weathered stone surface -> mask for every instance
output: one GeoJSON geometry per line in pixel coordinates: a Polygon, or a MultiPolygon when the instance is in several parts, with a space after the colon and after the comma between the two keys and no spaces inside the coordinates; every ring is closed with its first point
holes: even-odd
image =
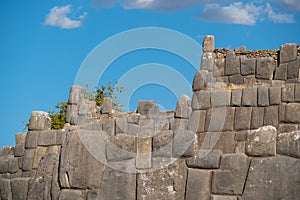
{"type": "Polygon", "coordinates": [[[273,76],[273,73],[275,69],[274,61],[273,58],[269,57],[262,57],[257,59],[256,74],[256,78],[259,79],[272,80],[273,76]]]}
{"type": "Polygon", "coordinates": [[[61,187],[66,188],[83,188],[81,189],[100,187],[101,179],[105,166],[99,161],[97,159],[101,160],[105,162],[105,146],[106,142],[104,138],[99,137],[99,134],[104,135],[105,133],[101,131],[92,131],[80,130],[80,132],[78,133],[74,131],[68,133],[67,137],[64,141],[61,151],[61,157],[59,173],[59,179],[61,187]],[[91,153],[86,149],[94,150],[91,153]],[[79,138],[79,134],[81,135],[79,138]]]}
{"type": "Polygon", "coordinates": [[[300,195],[300,160],[283,156],[270,157],[272,158],[252,160],[250,167],[249,172],[244,191],[242,198],[246,200],[259,199],[263,198],[264,199],[298,199],[300,195]]]}
{"type": "Polygon", "coordinates": [[[296,124],[279,124],[278,133],[287,133],[292,132],[298,130],[298,125],[296,124]]]}
{"type": "Polygon", "coordinates": [[[206,80],[207,75],[209,72],[205,70],[200,70],[202,71],[197,71],[194,77],[193,82],[193,91],[197,91],[205,89],[207,86],[207,78],[206,80]]]}
{"type": "Polygon", "coordinates": [[[258,104],[258,106],[269,106],[269,89],[270,88],[261,86],[257,88],[258,104]]]}
{"type": "Polygon", "coordinates": [[[267,125],[271,125],[277,128],[278,128],[279,120],[279,110],[278,106],[268,106],[270,107],[265,107],[264,118],[264,123],[265,127],[267,125]]]}
{"type": "Polygon", "coordinates": [[[272,156],[276,155],[276,140],[277,132],[275,127],[269,126],[265,126],[256,130],[250,131],[248,132],[246,146],[246,154],[250,155],[251,156],[272,156]]]}
{"type": "Polygon", "coordinates": [[[25,147],[25,143],[20,143],[22,144],[16,144],[14,154],[15,157],[20,157],[24,155],[25,147]]]}
{"type": "Polygon", "coordinates": [[[153,137],[153,145],[152,143],[153,149],[153,156],[171,157],[172,155],[172,147],[173,135],[173,131],[171,130],[164,130],[162,131],[161,131],[153,137]]]}
{"type": "Polygon", "coordinates": [[[14,178],[16,179],[12,179],[11,182],[12,199],[17,200],[25,200],[27,199],[28,185],[30,179],[28,178],[14,178]]]}
{"type": "Polygon", "coordinates": [[[262,107],[253,107],[252,110],[251,124],[250,128],[253,129],[257,129],[263,126],[264,122],[264,108],[262,107]]]}
{"type": "Polygon", "coordinates": [[[61,200],[84,200],[83,196],[83,192],[79,190],[72,190],[68,189],[64,189],[59,192],[59,196],[58,199],[61,200]]]}
{"type": "Polygon", "coordinates": [[[136,158],[136,168],[139,169],[148,169],[152,167],[152,138],[150,137],[137,137],[136,140],[136,147],[137,151],[136,158]]]}
{"type": "Polygon", "coordinates": [[[281,88],[279,87],[270,87],[269,90],[269,101],[270,105],[279,105],[281,102],[281,88]]]}
{"type": "Polygon", "coordinates": [[[257,87],[252,87],[248,88],[244,88],[243,90],[242,97],[242,105],[245,106],[253,106],[253,107],[257,106],[257,87]]]}
{"type": "Polygon", "coordinates": [[[141,173],[137,175],[137,199],[151,200],[156,199],[173,199],[177,200],[184,199],[185,193],[187,173],[187,168],[184,159],[178,159],[173,163],[164,168],[160,168],[152,172],[141,173]]]}
{"type": "Polygon", "coordinates": [[[228,82],[227,76],[225,76],[225,55],[221,53],[215,53],[216,58],[215,62],[216,66],[214,69],[213,76],[216,77],[217,77],[217,81],[224,82],[228,82]],[[218,78],[222,78],[222,80],[218,80],[218,78]]]}
{"type": "Polygon", "coordinates": [[[249,130],[250,128],[251,117],[252,109],[251,107],[238,107],[235,109],[235,113],[234,128],[237,130],[249,130]]]}
{"type": "Polygon", "coordinates": [[[277,153],[283,155],[289,156],[297,158],[300,158],[300,150],[299,152],[300,146],[300,131],[295,131],[287,133],[282,133],[278,134],[277,139],[277,153]]]}
{"type": "Polygon", "coordinates": [[[210,200],[211,177],[211,172],[209,171],[200,170],[192,169],[188,169],[188,172],[187,187],[185,199],[193,199],[210,200]]]}
{"type": "Polygon", "coordinates": [[[46,146],[55,145],[56,143],[56,131],[41,131],[39,134],[38,142],[38,146],[46,146]]]}
{"type": "Polygon", "coordinates": [[[8,173],[9,169],[9,157],[7,156],[5,157],[0,157],[0,173],[8,173]]]}
{"type": "Polygon", "coordinates": [[[286,105],[286,121],[292,123],[300,123],[300,104],[298,103],[290,103],[286,105]]]}
{"type": "Polygon", "coordinates": [[[113,119],[105,119],[101,122],[103,127],[103,129],[102,127],[103,131],[104,131],[111,137],[113,137],[115,134],[115,120],[113,119]]]}
{"type": "Polygon", "coordinates": [[[19,171],[18,158],[14,158],[13,156],[6,156],[8,157],[4,157],[0,158],[0,172],[3,173],[15,173],[19,171]],[[7,166],[7,171],[4,171],[5,167],[5,163],[7,166]],[[2,165],[3,167],[1,167],[2,165]],[[4,169],[2,168],[4,167],[4,169]],[[4,172],[1,172],[2,171],[4,172]]]}
{"type": "Polygon", "coordinates": [[[16,144],[20,144],[25,143],[26,135],[26,133],[24,132],[20,132],[22,133],[19,133],[15,135],[16,143],[16,144]]]}
{"type": "Polygon", "coordinates": [[[286,86],[282,88],[282,101],[285,102],[294,102],[295,86],[295,84],[288,84],[290,83],[286,84],[286,86]]]}
{"type": "Polygon", "coordinates": [[[41,111],[33,111],[31,114],[31,116],[29,122],[28,130],[47,130],[51,129],[51,118],[49,117],[49,113],[41,111]]]}
{"type": "Polygon", "coordinates": [[[76,104],[71,104],[67,106],[66,117],[66,122],[69,123],[71,122],[72,117],[78,115],[78,105],[76,104]]]}
{"type": "Polygon", "coordinates": [[[237,154],[223,154],[221,159],[221,163],[220,167],[221,171],[214,171],[213,173],[212,186],[212,192],[215,194],[230,194],[241,195],[243,192],[244,183],[245,183],[249,167],[250,161],[250,160],[245,154],[241,154],[235,153],[237,154]]]}
{"type": "Polygon", "coordinates": [[[244,90],[240,89],[235,89],[237,90],[233,90],[231,93],[231,106],[241,106],[242,96],[242,91],[244,90]]]}
{"type": "Polygon", "coordinates": [[[206,91],[203,90],[199,91],[194,92],[192,99],[192,109],[195,110],[201,110],[210,108],[211,104],[211,102],[210,91],[206,91]]]}
{"type": "Polygon", "coordinates": [[[52,176],[56,173],[57,175],[58,169],[58,163],[59,159],[58,155],[52,154],[47,154],[41,161],[36,174],[29,184],[28,197],[28,199],[42,199],[46,200],[55,199],[58,197],[52,194],[57,194],[57,193],[59,189],[57,176],[52,176]],[[52,192],[52,187],[53,181],[57,183],[55,191],[52,192]]]}
{"type": "Polygon", "coordinates": [[[287,104],[285,103],[283,103],[279,105],[279,122],[285,122],[286,120],[286,110],[287,104]]]}
{"type": "Polygon", "coordinates": [[[212,91],[211,94],[211,106],[214,107],[221,107],[228,106],[230,105],[231,97],[231,91],[229,90],[218,90],[216,91],[212,91]]]}
{"type": "Polygon", "coordinates": [[[119,134],[117,135],[111,139],[111,142],[108,142],[106,145],[106,155],[107,161],[115,161],[126,160],[131,159],[135,157],[136,149],[135,138],[132,136],[125,134],[119,134]]]}
{"type": "MultiPolygon", "coordinates": [[[[203,53],[202,54],[201,66],[200,69],[202,70],[206,70],[212,73],[214,68],[215,68],[215,54],[211,52],[205,52],[203,53]]],[[[205,80],[208,82],[210,82],[210,80],[208,79],[205,80]]]]}
{"type": "Polygon", "coordinates": [[[275,75],[274,79],[277,80],[281,80],[285,81],[287,78],[287,64],[280,64],[278,68],[277,66],[275,70],[275,75]]]}
{"type": "Polygon", "coordinates": [[[198,136],[197,149],[200,150],[207,150],[209,151],[213,149],[214,150],[220,150],[221,152],[226,154],[233,153],[236,143],[234,137],[235,139],[235,133],[233,132],[211,132],[206,133],[199,133],[198,136]]]}
{"type": "Polygon", "coordinates": [[[208,35],[204,37],[202,45],[202,51],[205,52],[212,52],[214,51],[215,41],[215,40],[213,35],[208,35]]]}
{"type": "Polygon", "coordinates": [[[225,196],[221,195],[223,196],[217,195],[212,195],[210,200],[239,200],[238,197],[234,196],[225,196]]]}
{"type": "Polygon", "coordinates": [[[246,130],[244,131],[239,131],[235,133],[235,139],[234,137],[235,141],[240,142],[245,142],[247,139],[247,132],[249,131],[246,130]]]}
{"type": "Polygon", "coordinates": [[[30,148],[36,148],[37,146],[38,141],[39,137],[39,131],[28,131],[27,135],[26,136],[25,148],[29,149],[30,148]]]}
{"type": "Polygon", "coordinates": [[[289,43],[285,44],[280,46],[280,63],[285,63],[296,60],[297,56],[297,44],[289,43]]]}
{"type": "Polygon", "coordinates": [[[216,107],[218,108],[214,108],[207,110],[206,120],[205,127],[205,131],[208,132],[230,131],[233,130],[234,116],[235,108],[231,107],[216,107]]]}
{"type": "Polygon", "coordinates": [[[139,125],[133,124],[129,124],[128,122],[127,127],[127,134],[134,136],[138,136],[139,135],[141,131],[141,127],[139,125]]]}
{"type": "Polygon", "coordinates": [[[1,157],[5,156],[14,155],[14,147],[8,146],[3,146],[1,152],[0,150],[0,155],[1,157]]]}
{"type": "Polygon", "coordinates": [[[245,142],[238,142],[235,147],[234,153],[245,153],[245,142]]]}
{"type": "Polygon", "coordinates": [[[69,98],[68,103],[71,104],[78,104],[83,102],[84,100],[84,96],[85,92],[84,88],[78,85],[73,85],[70,90],[69,98]]]}
{"type": "Polygon", "coordinates": [[[254,58],[248,58],[245,56],[240,56],[241,68],[241,74],[244,76],[248,75],[252,75],[255,74],[256,64],[256,59],[254,58]]]}
{"type": "Polygon", "coordinates": [[[243,76],[239,74],[234,74],[236,75],[229,76],[229,83],[236,84],[244,84],[245,81],[243,76]]]}
{"type": "Polygon", "coordinates": [[[204,132],[205,124],[206,114],[206,110],[195,110],[194,112],[193,110],[191,117],[188,122],[188,130],[192,130],[196,133],[197,132],[204,132]]]}
{"type": "Polygon", "coordinates": [[[0,178],[0,199],[7,200],[12,200],[11,185],[10,180],[8,179],[0,178]]]}
{"type": "Polygon", "coordinates": [[[35,169],[37,169],[39,165],[39,163],[42,158],[46,153],[47,149],[47,147],[37,147],[37,150],[36,148],[34,157],[33,161],[33,165],[32,168],[35,169]]]}
{"type": "Polygon", "coordinates": [[[287,79],[297,79],[299,76],[299,67],[300,69],[299,62],[299,57],[298,60],[293,61],[287,64],[287,79]]]}
{"type": "Polygon", "coordinates": [[[295,102],[300,102],[300,84],[298,83],[296,84],[295,85],[295,93],[294,98],[295,102]]]}
{"type": "Polygon", "coordinates": [[[191,168],[213,169],[215,169],[219,168],[220,163],[220,159],[222,152],[223,151],[217,150],[210,150],[212,151],[206,150],[200,150],[196,151],[193,157],[187,159],[186,162],[188,167],[191,168]]]}
{"type": "Polygon", "coordinates": [[[138,113],[140,113],[142,115],[148,115],[157,114],[158,112],[158,105],[154,102],[156,101],[148,100],[139,100],[138,103],[138,113]]]}
{"type": "Polygon", "coordinates": [[[190,118],[191,112],[192,112],[191,105],[191,101],[187,95],[184,94],[180,96],[178,101],[176,105],[175,117],[182,118],[190,118]]]}
{"type": "Polygon", "coordinates": [[[226,52],[225,69],[225,74],[229,76],[230,75],[239,74],[240,72],[240,62],[239,57],[238,57],[234,54],[236,53],[232,51],[228,51],[226,52]]]}
{"type": "Polygon", "coordinates": [[[177,157],[184,156],[188,157],[193,156],[194,152],[194,143],[195,135],[193,131],[191,130],[176,130],[174,131],[173,146],[173,157],[177,157]]]}
{"type": "Polygon", "coordinates": [[[101,112],[103,113],[101,114],[107,114],[112,113],[113,107],[113,99],[110,97],[105,97],[103,100],[102,108],[101,112]]]}
{"type": "Polygon", "coordinates": [[[34,163],[35,149],[25,149],[24,155],[23,158],[23,162],[22,166],[24,171],[28,171],[32,170],[33,164],[34,163]]]}

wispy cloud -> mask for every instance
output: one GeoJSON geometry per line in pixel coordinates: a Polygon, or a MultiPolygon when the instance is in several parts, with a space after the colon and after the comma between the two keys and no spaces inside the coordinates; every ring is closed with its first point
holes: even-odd
{"type": "Polygon", "coordinates": [[[244,6],[242,2],[238,2],[232,4],[228,6],[222,6],[218,4],[209,4],[204,7],[203,12],[196,16],[203,20],[213,22],[227,23],[234,24],[254,25],[259,17],[261,11],[263,7],[261,6],[256,6],[253,4],[245,4],[244,6]]]}
{"type": "Polygon", "coordinates": [[[45,24],[50,26],[54,26],[65,29],[70,29],[82,27],[84,18],[87,16],[87,13],[84,13],[75,19],[71,19],[66,15],[70,14],[72,5],[70,4],[65,6],[60,7],[56,6],[51,9],[49,14],[47,15],[45,20],[45,24]]]}
{"type": "Polygon", "coordinates": [[[281,4],[287,9],[296,11],[300,11],[300,4],[299,0],[274,0],[281,4]]]}
{"type": "Polygon", "coordinates": [[[269,3],[266,5],[266,9],[265,9],[269,20],[270,20],[275,23],[294,23],[295,21],[294,17],[292,17],[294,16],[290,14],[286,14],[276,13],[274,12],[273,9],[269,3]]]}

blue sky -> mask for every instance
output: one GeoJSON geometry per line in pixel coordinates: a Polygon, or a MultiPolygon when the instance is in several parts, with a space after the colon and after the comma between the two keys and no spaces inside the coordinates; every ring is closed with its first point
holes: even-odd
{"type": "MultiPolygon", "coordinates": [[[[31,0],[22,1],[10,0],[1,0],[0,5],[0,56],[1,60],[0,75],[1,99],[0,146],[14,145],[14,135],[23,130],[23,122],[28,120],[32,110],[52,110],[58,101],[67,101],[70,86],[74,84],[77,72],[87,55],[100,43],[110,37],[123,31],[135,28],[150,27],[159,27],[171,29],[187,35],[201,44],[203,37],[209,33],[215,35],[216,47],[234,48],[244,45],[249,49],[278,49],[281,44],[291,42],[300,44],[300,5],[298,0],[246,1],[214,0],[216,1],[200,0],[93,0],[88,1],[80,0],[75,2],[62,0],[45,0],[41,1],[31,0]]],[[[196,70],[184,60],[167,52],[148,49],[148,50],[132,52],[115,61],[108,69],[105,77],[101,79],[99,85],[118,80],[121,74],[136,66],[149,63],[161,63],[175,69],[191,82],[196,70]]],[[[176,102],[176,96],[169,90],[156,84],[150,84],[138,89],[131,98],[129,108],[134,110],[137,99],[154,99],[166,109],[174,109],[176,102]]],[[[170,75],[164,74],[165,79],[172,79],[170,75]]]]}

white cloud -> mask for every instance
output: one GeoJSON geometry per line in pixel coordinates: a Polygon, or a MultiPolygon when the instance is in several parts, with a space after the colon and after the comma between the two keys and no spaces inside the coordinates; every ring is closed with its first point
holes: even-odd
{"type": "Polygon", "coordinates": [[[45,22],[46,25],[59,27],[64,29],[68,29],[77,28],[81,27],[83,23],[83,19],[87,16],[87,13],[83,13],[83,14],[79,16],[77,20],[73,19],[71,19],[67,16],[71,11],[71,6],[73,5],[67,5],[65,6],[59,7],[57,6],[53,7],[50,12],[46,17],[45,22]]]}
{"type": "Polygon", "coordinates": [[[266,5],[266,9],[265,9],[269,20],[270,20],[275,23],[294,23],[295,21],[294,17],[292,16],[294,15],[289,14],[285,14],[275,13],[273,10],[273,9],[269,3],[266,5]]]}
{"type": "Polygon", "coordinates": [[[281,4],[286,8],[290,10],[300,11],[300,4],[299,0],[276,0],[277,2],[281,4]]]}
{"type": "Polygon", "coordinates": [[[223,7],[218,4],[207,4],[204,8],[203,12],[198,15],[199,18],[204,20],[207,21],[225,23],[236,24],[251,25],[255,25],[257,20],[259,17],[263,7],[261,6],[256,6],[253,4],[245,4],[244,6],[242,2],[237,2],[235,3],[228,5],[230,6],[225,6],[223,7]]]}

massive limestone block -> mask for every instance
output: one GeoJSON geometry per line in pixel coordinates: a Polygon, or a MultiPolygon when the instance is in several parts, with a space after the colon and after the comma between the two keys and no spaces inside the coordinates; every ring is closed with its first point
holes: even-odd
{"type": "Polygon", "coordinates": [[[246,149],[246,153],[251,156],[272,156],[276,155],[276,141],[277,131],[275,127],[271,126],[266,126],[258,129],[257,130],[249,131],[247,137],[246,149]]]}
{"type": "Polygon", "coordinates": [[[246,56],[242,56],[240,57],[241,65],[241,74],[244,76],[248,75],[252,75],[255,74],[256,64],[256,59],[254,58],[247,58],[246,56]]]}
{"type": "Polygon", "coordinates": [[[85,92],[84,88],[78,85],[75,85],[71,87],[69,97],[68,103],[71,104],[78,104],[83,102],[84,100],[84,96],[85,92]]]}
{"type": "Polygon", "coordinates": [[[20,144],[25,143],[26,135],[26,133],[24,132],[20,132],[22,133],[19,133],[15,135],[16,143],[16,144],[20,144]]]}
{"type": "Polygon", "coordinates": [[[235,84],[239,85],[237,84],[243,84],[245,81],[244,77],[240,74],[235,74],[231,76],[229,76],[229,83],[235,84]]]}
{"type": "MultiPolygon", "coordinates": [[[[211,73],[212,73],[215,67],[215,54],[211,52],[204,52],[202,55],[201,66],[201,70],[206,70],[210,72],[211,73]]],[[[210,80],[207,81],[210,82],[210,80]]]]}
{"type": "Polygon", "coordinates": [[[28,171],[32,170],[33,166],[35,153],[35,149],[25,149],[22,165],[24,171],[28,171]]]}
{"type": "Polygon", "coordinates": [[[241,154],[235,153],[237,154],[223,154],[221,160],[221,165],[220,167],[221,171],[214,171],[213,174],[212,187],[212,191],[214,194],[218,194],[241,195],[243,192],[244,183],[245,183],[247,176],[250,160],[245,154],[241,154]]]}
{"type": "Polygon", "coordinates": [[[179,200],[184,199],[186,184],[187,172],[187,168],[184,160],[178,159],[173,163],[163,168],[159,168],[156,170],[151,172],[141,173],[137,175],[137,199],[151,200],[156,199],[170,199],[179,200]]]}
{"type": "Polygon", "coordinates": [[[183,94],[183,95],[180,96],[178,101],[176,105],[175,117],[182,118],[190,118],[191,112],[192,112],[191,105],[191,101],[188,96],[183,94]]]}
{"type": "Polygon", "coordinates": [[[173,131],[171,130],[163,130],[161,131],[153,137],[152,145],[153,149],[153,156],[166,157],[170,158],[172,155],[172,147],[173,135],[173,131]]]}
{"type": "Polygon", "coordinates": [[[280,63],[285,63],[296,60],[297,56],[297,44],[292,43],[288,43],[288,44],[281,45],[280,48],[280,63]]]}
{"type": "Polygon", "coordinates": [[[41,111],[33,111],[31,114],[30,120],[29,123],[28,130],[47,130],[51,129],[51,118],[49,117],[49,113],[41,111]]]}
{"type": "Polygon", "coordinates": [[[188,169],[188,177],[187,181],[186,194],[185,199],[193,199],[210,200],[211,177],[211,171],[200,170],[194,169],[188,169]]]}
{"type": "Polygon", "coordinates": [[[291,83],[287,83],[282,89],[282,101],[285,102],[294,102],[295,88],[295,84],[291,83]]]}
{"type": "Polygon", "coordinates": [[[258,98],[257,102],[258,100],[258,106],[269,106],[269,89],[270,88],[261,86],[259,88],[258,86],[257,94],[258,98]]]}
{"type": "Polygon", "coordinates": [[[31,178],[14,178],[16,179],[12,179],[11,182],[12,199],[17,200],[26,200],[27,198],[28,187],[30,179],[31,178]]]}
{"type": "Polygon", "coordinates": [[[220,163],[220,159],[222,152],[223,151],[217,150],[210,150],[212,151],[206,150],[198,150],[200,151],[196,151],[194,156],[186,160],[188,168],[194,168],[211,169],[215,169],[219,168],[220,163]]]}
{"type": "Polygon", "coordinates": [[[210,108],[211,104],[211,102],[210,91],[206,91],[202,90],[194,93],[192,99],[192,109],[195,110],[202,110],[210,108]]]}
{"type": "Polygon", "coordinates": [[[152,138],[150,137],[137,137],[136,140],[136,148],[137,152],[136,157],[136,168],[139,169],[148,169],[152,167],[152,146],[152,138]]]}
{"type": "Polygon", "coordinates": [[[112,113],[113,107],[113,99],[110,97],[106,97],[103,99],[102,110],[102,114],[107,114],[112,113]]]}
{"type": "Polygon", "coordinates": [[[59,190],[58,179],[57,175],[58,171],[58,155],[52,154],[46,154],[41,161],[36,174],[29,184],[28,198],[31,199],[42,199],[46,200],[55,199],[57,198],[57,194],[59,190]]]}
{"type": "Polygon", "coordinates": [[[212,91],[211,94],[211,106],[214,107],[223,107],[228,106],[230,105],[231,97],[231,91],[229,90],[218,90],[216,91],[212,91]]]}
{"type": "Polygon", "coordinates": [[[92,131],[80,130],[78,133],[74,131],[68,133],[66,138],[62,146],[61,153],[61,159],[60,164],[59,177],[60,185],[65,188],[80,188],[84,189],[89,188],[100,187],[102,175],[105,168],[104,164],[100,162],[97,158],[101,159],[105,161],[105,141],[98,137],[99,134],[106,134],[102,131],[92,131]],[[81,135],[79,138],[79,134],[81,135]]]}
{"type": "Polygon", "coordinates": [[[225,74],[228,75],[240,74],[240,61],[238,56],[236,56],[234,51],[228,51],[226,52],[225,69],[225,74]]]}
{"type": "Polygon", "coordinates": [[[272,80],[275,67],[273,58],[269,57],[262,57],[257,59],[256,74],[256,78],[259,79],[272,80]]]}
{"type": "Polygon", "coordinates": [[[295,79],[299,78],[299,72],[300,64],[299,60],[300,62],[300,57],[298,57],[298,59],[287,64],[287,79],[295,79]]]}
{"type": "Polygon", "coordinates": [[[277,153],[283,155],[289,156],[297,158],[300,158],[300,131],[293,131],[295,132],[286,133],[282,133],[278,134],[277,139],[277,153]]]}
{"type": "Polygon", "coordinates": [[[0,157],[0,173],[16,173],[19,169],[18,162],[18,158],[16,158],[12,156],[6,156],[4,157],[0,157]]]}
{"type": "Polygon", "coordinates": [[[231,107],[216,107],[218,108],[214,108],[207,110],[206,118],[205,123],[205,131],[208,132],[213,132],[228,131],[232,131],[233,129],[234,118],[235,108],[231,107]]]}
{"type": "Polygon", "coordinates": [[[11,182],[10,179],[8,179],[0,178],[0,199],[7,200],[12,200],[11,182]]]}
{"type": "Polygon", "coordinates": [[[237,90],[233,90],[231,93],[231,106],[241,106],[242,96],[242,91],[244,90],[240,89],[235,89],[237,90]]]}
{"type": "Polygon", "coordinates": [[[264,115],[265,109],[262,107],[253,107],[252,110],[251,124],[250,128],[253,129],[257,129],[263,126],[264,122],[264,115]]]}
{"type": "Polygon", "coordinates": [[[265,126],[270,125],[275,127],[278,128],[279,122],[279,107],[277,106],[268,106],[270,107],[265,107],[264,118],[264,124],[265,126]]]}
{"type": "Polygon", "coordinates": [[[286,115],[286,121],[292,123],[300,123],[300,104],[298,103],[290,103],[286,105],[286,112],[285,117],[286,115]]]}
{"type": "Polygon", "coordinates": [[[58,199],[61,200],[84,200],[83,194],[84,195],[82,191],[78,190],[77,190],[64,189],[59,192],[59,195],[58,199]]]}
{"type": "Polygon", "coordinates": [[[192,113],[191,117],[188,122],[188,130],[193,130],[195,133],[200,132],[204,132],[206,117],[206,110],[194,110],[192,113]]]}
{"type": "Polygon", "coordinates": [[[294,98],[295,102],[300,102],[300,84],[298,83],[296,84],[295,85],[295,93],[294,98]]]}
{"type": "Polygon", "coordinates": [[[252,87],[248,88],[244,88],[243,90],[242,99],[242,105],[245,106],[255,106],[253,107],[257,106],[257,87],[252,87]]]}
{"type": "Polygon", "coordinates": [[[138,103],[138,113],[140,113],[142,115],[150,115],[157,114],[159,110],[158,109],[158,105],[154,102],[156,101],[148,100],[139,100],[138,103]]]}
{"type": "Polygon", "coordinates": [[[249,130],[250,128],[251,117],[252,109],[251,107],[237,107],[235,110],[235,117],[234,126],[236,130],[249,130]]]}
{"type": "Polygon", "coordinates": [[[174,131],[173,146],[173,156],[176,157],[184,156],[188,157],[193,156],[194,152],[194,148],[195,136],[194,132],[191,130],[176,130],[174,131]]]}
{"type": "Polygon", "coordinates": [[[300,160],[284,156],[277,156],[269,158],[261,159],[256,159],[252,160],[249,170],[249,172],[244,191],[242,198],[245,200],[262,199],[268,200],[279,199],[298,199],[300,195],[300,160]]]}
{"type": "Polygon", "coordinates": [[[275,75],[274,79],[276,80],[280,80],[285,81],[287,78],[287,68],[288,64],[280,64],[278,68],[277,66],[275,70],[275,75]]]}
{"type": "Polygon", "coordinates": [[[36,148],[38,143],[39,135],[39,131],[28,131],[27,136],[26,134],[25,148],[29,149],[34,148],[36,148]]]}
{"type": "Polygon", "coordinates": [[[210,73],[206,70],[199,70],[201,71],[197,71],[194,77],[193,82],[193,91],[195,91],[204,90],[207,86],[207,80],[206,78],[208,73],[210,73]]]}
{"type": "Polygon", "coordinates": [[[204,37],[202,45],[202,51],[205,52],[212,52],[214,51],[215,41],[215,40],[213,35],[208,35],[204,37]]]}
{"type": "Polygon", "coordinates": [[[279,105],[281,102],[281,88],[279,87],[270,87],[269,90],[269,101],[270,105],[279,105]]]}

